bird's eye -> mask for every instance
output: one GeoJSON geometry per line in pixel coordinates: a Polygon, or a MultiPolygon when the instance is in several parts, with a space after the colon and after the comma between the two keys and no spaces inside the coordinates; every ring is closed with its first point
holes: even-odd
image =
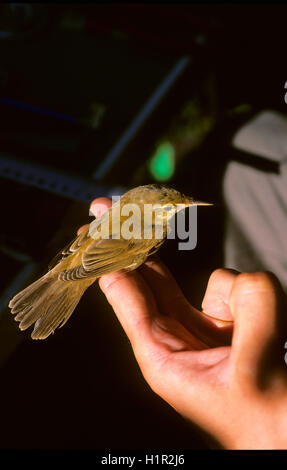
{"type": "Polygon", "coordinates": [[[172,205],[168,205],[164,207],[165,212],[166,211],[170,211],[174,209],[174,206],[172,205]]]}

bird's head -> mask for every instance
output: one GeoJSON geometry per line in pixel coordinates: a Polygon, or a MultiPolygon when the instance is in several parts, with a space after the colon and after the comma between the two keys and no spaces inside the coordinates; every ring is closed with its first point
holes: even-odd
{"type": "Polygon", "coordinates": [[[165,185],[157,184],[148,184],[150,185],[139,186],[129,191],[121,198],[123,203],[132,202],[141,206],[146,204],[150,204],[154,206],[155,214],[162,218],[162,213],[164,213],[164,217],[168,220],[177,212],[178,212],[186,207],[204,205],[212,205],[212,204],[199,201],[174,189],[165,185]]]}

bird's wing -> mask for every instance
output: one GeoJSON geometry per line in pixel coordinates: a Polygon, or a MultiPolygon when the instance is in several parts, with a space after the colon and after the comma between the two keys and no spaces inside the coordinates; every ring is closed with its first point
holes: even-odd
{"type": "Polygon", "coordinates": [[[61,272],[58,278],[64,280],[77,280],[98,277],[108,273],[124,269],[127,270],[134,269],[144,262],[151,252],[156,252],[165,239],[133,239],[129,240],[108,238],[110,239],[105,239],[97,240],[89,244],[83,253],[80,266],[61,272]]]}
{"type": "Polygon", "coordinates": [[[87,242],[89,239],[89,227],[86,227],[81,233],[70,242],[53,258],[48,267],[48,271],[52,269],[71,254],[73,253],[83,246],[83,244],[87,242]]]}
{"type": "MultiPolygon", "coordinates": [[[[125,269],[125,270],[134,269],[144,262],[151,252],[155,252],[163,242],[165,237],[158,239],[154,238],[148,239],[138,238],[140,239],[133,238],[129,240],[120,237],[120,223],[119,214],[116,210],[112,215],[111,208],[99,218],[95,220],[86,228],[68,245],[53,259],[54,265],[59,265],[58,274],[60,280],[76,280],[94,278],[99,277],[110,272],[125,269]],[[110,232],[110,217],[113,216],[112,234],[108,236],[110,232]],[[71,263],[66,259],[71,255],[71,263]],[[62,271],[60,262],[64,262],[62,271]]],[[[116,205],[112,208],[116,209],[116,205]]]]}
{"type": "Polygon", "coordinates": [[[91,236],[95,235],[97,229],[101,224],[108,216],[109,211],[108,211],[100,217],[91,222],[91,224],[84,229],[83,229],[81,233],[77,236],[70,242],[53,258],[48,267],[49,271],[65,259],[70,255],[76,252],[81,248],[82,248],[84,244],[91,240],[91,236]]]}

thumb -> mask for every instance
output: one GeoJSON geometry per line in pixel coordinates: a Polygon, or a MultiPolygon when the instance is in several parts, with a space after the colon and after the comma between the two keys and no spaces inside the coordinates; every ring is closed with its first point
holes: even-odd
{"type": "Polygon", "coordinates": [[[241,381],[250,383],[258,380],[258,376],[262,369],[263,363],[270,345],[274,343],[279,336],[279,322],[280,318],[279,299],[279,283],[273,275],[265,273],[244,273],[238,275],[233,285],[229,300],[231,312],[234,318],[234,329],[232,341],[231,360],[231,365],[236,381],[241,381]]]}

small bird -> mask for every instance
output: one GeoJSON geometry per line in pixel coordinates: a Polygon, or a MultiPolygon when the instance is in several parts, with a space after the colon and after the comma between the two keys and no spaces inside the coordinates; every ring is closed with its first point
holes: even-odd
{"type": "Polygon", "coordinates": [[[207,203],[198,202],[174,189],[158,184],[151,184],[134,188],[127,192],[100,217],[96,219],[86,228],[54,258],[47,273],[13,297],[9,303],[11,313],[15,315],[15,320],[20,322],[19,329],[25,330],[34,324],[34,328],[31,335],[31,339],[45,339],[58,327],[62,327],[70,317],[87,288],[98,278],[105,274],[121,270],[130,271],[135,269],[145,262],[147,258],[158,250],[166,238],[168,229],[168,223],[178,210],[191,205],[212,205],[207,203]],[[128,234],[129,230],[123,230],[128,221],[128,213],[123,214],[123,207],[129,208],[129,204],[137,205],[138,211],[133,216],[133,229],[139,229],[140,236],[123,236],[123,231],[128,234]],[[147,207],[149,212],[153,206],[157,206],[149,218],[144,216],[147,207]],[[147,229],[152,229],[152,237],[143,237],[147,229]],[[163,226],[161,236],[156,235],[156,228],[163,226]]]}

